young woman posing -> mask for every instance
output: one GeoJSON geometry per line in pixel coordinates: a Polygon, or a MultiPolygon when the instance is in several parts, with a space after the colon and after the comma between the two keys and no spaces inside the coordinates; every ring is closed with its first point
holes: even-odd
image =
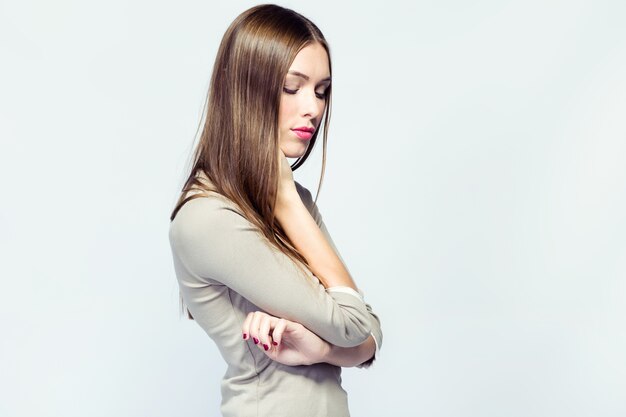
{"type": "Polygon", "coordinates": [[[341,366],[370,367],[382,342],[380,321],[353,280],[330,236],[310,192],[294,180],[287,157],[298,158],[293,169],[304,163],[313,148],[323,119],[325,155],[330,103],[331,71],[329,48],[321,32],[312,22],[294,11],[274,5],[259,5],[240,14],[226,31],[218,52],[211,80],[203,131],[194,155],[193,167],[171,216],[169,236],[177,279],[188,316],[197,322],[215,342],[228,366],[222,381],[222,416],[349,416],[347,394],[341,386],[341,366]]]}

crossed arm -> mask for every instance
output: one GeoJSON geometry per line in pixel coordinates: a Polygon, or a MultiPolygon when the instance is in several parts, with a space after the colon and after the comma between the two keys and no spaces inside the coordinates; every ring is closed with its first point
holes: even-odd
{"type": "Polygon", "coordinates": [[[259,349],[272,359],[281,363],[292,366],[299,365],[308,365],[323,362],[342,367],[362,366],[367,361],[372,361],[376,350],[376,341],[371,334],[364,343],[354,347],[345,348],[333,345],[325,341],[299,323],[276,317],[260,311],[249,312],[242,327],[244,341],[252,339],[259,349]]]}
{"type": "MultiPolygon", "coordinates": [[[[260,312],[250,312],[243,325],[244,340],[253,337],[254,343],[274,360],[295,361],[294,357],[299,353],[303,364],[324,362],[343,367],[368,366],[373,362],[378,344],[372,333],[363,343],[352,347],[342,347],[330,344],[297,323],[282,319],[260,312]],[[277,346],[284,337],[286,343],[280,347],[277,346]],[[263,330],[257,334],[257,329],[263,330]]],[[[313,273],[327,289],[334,288],[360,293],[328,233],[308,190],[296,183],[298,194],[294,194],[291,199],[276,207],[276,217],[294,245],[307,260],[313,273]]],[[[372,315],[371,306],[367,305],[368,311],[372,315]]]]}

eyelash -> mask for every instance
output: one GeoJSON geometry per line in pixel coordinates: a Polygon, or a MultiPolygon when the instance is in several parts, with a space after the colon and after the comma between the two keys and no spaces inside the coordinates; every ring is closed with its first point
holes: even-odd
{"type": "MultiPolygon", "coordinates": [[[[283,88],[283,91],[288,94],[294,94],[299,90],[292,90],[285,88],[283,88]]],[[[327,97],[326,93],[320,94],[316,93],[316,96],[320,99],[326,99],[327,97]]]]}

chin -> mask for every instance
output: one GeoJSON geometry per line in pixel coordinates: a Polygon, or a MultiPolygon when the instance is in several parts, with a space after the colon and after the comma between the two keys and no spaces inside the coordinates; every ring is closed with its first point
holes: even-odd
{"type": "Polygon", "coordinates": [[[291,144],[286,146],[281,146],[281,149],[287,158],[297,158],[301,157],[305,153],[307,149],[307,145],[303,143],[299,143],[295,144],[291,144]]]}

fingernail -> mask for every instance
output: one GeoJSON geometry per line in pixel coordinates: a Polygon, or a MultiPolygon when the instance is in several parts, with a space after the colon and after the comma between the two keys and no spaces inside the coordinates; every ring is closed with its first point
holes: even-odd
{"type": "Polygon", "coordinates": [[[258,344],[259,342],[259,340],[255,337],[253,337],[253,340],[255,344],[258,344]]]}
{"type": "Polygon", "coordinates": [[[267,351],[269,348],[270,347],[266,344],[263,344],[264,349],[267,351]]]}
{"type": "Polygon", "coordinates": [[[276,346],[278,345],[278,343],[274,341],[271,343],[276,346]]]}
{"type": "Polygon", "coordinates": [[[245,340],[247,338],[247,334],[245,333],[243,333],[243,339],[245,340]]]}

